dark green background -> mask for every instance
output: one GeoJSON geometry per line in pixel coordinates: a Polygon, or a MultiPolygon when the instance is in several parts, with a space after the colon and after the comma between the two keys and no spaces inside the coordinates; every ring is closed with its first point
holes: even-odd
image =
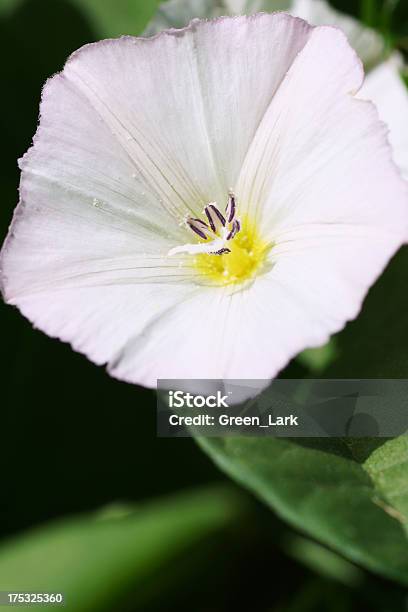
{"type": "MultiPolygon", "coordinates": [[[[0,304],[2,361],[1,373],[0,504],[0,537],[5,539],[50,520],[95,509],[117,501],[135,503],[226,479],[190,439],[157,439],[155,433],[155,393],[116,381],[67,346],[36,331],[15,309],[0,304]]],[[[242,493],[246,505],[238,524],[222,531],[215,540],[205,539],[176,563],[180,570],[169,581],[167,571],[158,572],[151,596],[140,605],[137,594],[129,592],[128,603],[119,609],[179,609],[188,605],[190,610],[236,610],[241,603],[249,610],[402,610],[405,595],[400,587],[364,572],[357,586],[313,572],[288,544],[297,537],[262,506],[242,493]]],[[[36,126],[41,88],[46,78],[61,69],[67,56],[78,47],[106,35],[112,10],[112,32],[117,11],[123,24],[130,15],[126,33],[141,33],[157,3],[134,0],[100,3],[106,5],[104,29],[81,0],[24,0],[4,3],[0,21],[1,93],[0,102],[1,141],[1,232],[4,237],[16,203],[19,175],[16,161],[30,145],[36,126]]],[[[386,350],[393,359],[393,332],[391,327],[388,348],[378,344],[376,334],[383,310],[388,321],[401,318],[401,302],[388,298],[407,281],[408,257],[402,251],[371,294],[361,318],[340,336],[345,376],[387,376],[387,372],[358,371],[348,357],[357,342],[371,344],[370,351],[386,350]]],[[[386,30],[403,48],[408,34],[408,1],[400,1],[391,29],[382,3],[339,1],[334,3],[341,9],[364,15],[373,25],[386,30]]],[[[292,364],[286,374],[300,376],[300,366],[292,364]]],[[[394,331],[408,339],[408,328],[394,331]]]]}

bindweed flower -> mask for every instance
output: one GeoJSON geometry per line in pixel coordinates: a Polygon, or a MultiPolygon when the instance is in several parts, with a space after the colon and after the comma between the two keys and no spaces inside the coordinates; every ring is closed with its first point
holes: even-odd
{"type": "Polygon", "coordinates": [[[365,26],[353,17],[342,13],[331,7],[326,0],[168,0],[159,5],[156,14],[146,29],[146,35],[155,34],[164,28],[185,26],[195,17],[213,17],[217,15],[229,15],[250,14],[256,12],[286,11],[315,25],[330,25],[338,27],[346,34],[349,42],[363,61],[367,74],[365,81],[359,93],[359,97],[372,100],[376,104],[380,117],[388,126],[390,143],[392,147],[394,159],[404,176],[408,180],[408,92],[400,74],[403,68],[403,59],[397,52],[387,53],[383,38],[372,29],[365,26]]]}
{"type": "Polygon", "coordinates": [[[1,256],[3,294],[7,302],[14,305],[40,329],[67,342],[120,379],[154,387],[157,378],[272,378],[299,350],[320,345],[358,313],[367,291],[407,236],[408,211],[407,188],[392,161],[385,128],[372,104],[356,97],[363,80],[362,64],[340,31],[330,27],[311,27],[303,20],[281,13],[193,22],[183,30],[170,30],[148,39],[126,37],[85,46],[70,57],[63,71],[48,81],[42,95],[40,123],[33,146],[21,160],[20,202],[1,256]]]}

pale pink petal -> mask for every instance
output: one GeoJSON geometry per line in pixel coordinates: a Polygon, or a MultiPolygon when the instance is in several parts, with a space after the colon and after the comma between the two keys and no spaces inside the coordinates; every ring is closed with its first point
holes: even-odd
{"type": "MultiPolygon", "coordinates": [[[[246,158],[236,191],[237,200],[248,202],[248,209],[255,203],[255,213],[272,241],[288,230],[317,227],[319,235],[324,235],[322,228],[335,225],[346,234],[367,229],[369,247],[372,232],[381,232],[397,244],[407,232],[407,190],[391,160],[391,151],[387,141],[387,127],[379,121],[377,112],[373,104],[354,97],[363,82],[363,73],[360,61],[348,45],[345,36],[338,30],[324,26],[315,29],[309,42],[292,66],[263,119],[246,158]]],[[[372,256],[368,247],[367,257],[372,256]]]]}
{"type": "Polygon", "coordinates": [[[282,14],[196,23],[181,33],[163,34],[153,39],[125,38],[87,46],[72,56],[64,70],[64,76],[110,127],[122,147],[142,171],[145,178],[150,178],[166,205],[179,211],[194,207],[197,213],[209,201],[223,201],[229,188],[234,182],[254,133],[274,93],[292,62],[307,41],[310,29],[305,23],[282,14]],[[245,117],[245,123],[238,120],[245,117]]]}

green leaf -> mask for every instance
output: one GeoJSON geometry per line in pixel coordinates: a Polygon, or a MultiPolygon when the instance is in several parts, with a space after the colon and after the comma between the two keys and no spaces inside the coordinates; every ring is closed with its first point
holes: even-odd
{"type": "MultiPolygon", "coordinates": [[[[242,511],[242,504],[239,495],[226,488],[214,488],[176,496],[132,509],[124,507],[113,507],[102,513],[87,515],[54,523],[32,531],[3,545],[0,550],[0,590],[31,592],[62,592],[66,598],[67,605],[64,609],[82,612],[123,609],[121,603],[129,594],[134,593],[132,601],[134,605],[143,603],[149,579],[158,590],[157,574],[162,575],[195,545],[226,526],[239,517],[242,511]]],[[[35,608],[49,610],[45,605],[35,608]]]]}
{"type": "Polygon", "coordinates": [[[105,38],[116,37],[122,35],[140,35],[153,15],[157,7],[158,0],[71,0],[87,17],[94,29],[98,37],[105,38]]]}
{"type": "Polygon", "coordinates": [[[408,584],[408,561],[406,531],[406,480],[403,475],[408,457],[408,446],[404,441],[397,451],[397,464],[387,462],[389,455],[386,442],[382,448],[375,449],[361,464],[357,459],[368,452],[370,445],[364,441],[355,449],[346,441],[330,439],[301,439],[245,438],[229,437],[222,439],[218,438],[198,439],[199,443],[221,469],[255,494],[291,524],[305,533],[318,539],[352,560],[378,573],[408,584]]]}

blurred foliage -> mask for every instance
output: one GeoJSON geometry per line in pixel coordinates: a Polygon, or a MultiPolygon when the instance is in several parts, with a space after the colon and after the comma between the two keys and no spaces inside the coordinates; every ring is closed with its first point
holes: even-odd
{"type": "Polygon", "coordinates": [[[124,34],[137,35],[141,33],[154,13],[159,2],[156,0],[142,1],[144,0],[72,0],[75,5],[82,11],[98,33],[98,37],[116,37],[124,34]]]}
{"type": "Polygon", "coordinates": [[[320,347],[307,349],[297,356],[297,361],[308,369],[315,376],[320,375],[338,356],[335,337],[332,337],[328,343],[320,347]]]}
{"type": "MultiPolygon", "coordinates": [[[[98,38],[119,36],[124,34],[139,35],[143,30],[159,4],[159,0],[70,0],[67,4],[78,10],[83,17],[92,27],[98,38]]],[[[33,9],[39,8],[48,11],[53,4],[59,4],[58,0],[54,2],[48,2],[41,0],[34,0],[30,2],[23,0],[0,0],[0,14],[8,16],[14,11],[24,10],[27,4],[31,4],[33,9]]],[[[51,23],[52,15],[46,14],[46,22],[51,23]]]]}
{"type": "MultiPolygon", "coordinates": [[[[406,589],[361,569],[329,549],[297,536],[270,512],[241,494],[215,488],[175,495],[179,491],[225,478],[189,439],[156,439],[154,392],[117,382],[65,345],[38,333],[14,309],[1,305],[3,362],[2,395],[2,493],[0,505],[0,588],[49,588],[66,591],[69,601],[66,610],[175,610],[186,609],[219,611],[245,609],[279,612],[403,610],[406,589]],[[96,508],[125,500],[126,504],[103,515],[89,514],[96,508]]],[[[350,558],[405,582],[407,562],[405,528],[400,519],[407,513],[405,488],[407,451],[404,439],[378,446],[369,440],[302,444],[269,440],[262,463],[255,448],[244,452],[246,465],[239,479],[299,529],[314,534],[350,558]],[[345,490],[335,486],[335,474],[344,473],[345,490]]],[[[105,37],[142,32],[158,3],[152,0],[0,0],[0,40],[3,93],[0,100],[2,144],[0,229],[4,237],[17,199],[18,175],[16,160],[29,146],[36,127],[41,88],[46,78],[61,69],[68,55],[83,44],[105,37]]],[[[400,252],[369,296],[360,317],[335,339],[336,358],[324,374],[328,376],[406,377],[408,329],[405,318],[407,251],[400,252]]],[[[336,8],[360,16],[383,33],[402,50],[408,50],[408,2],[333,0],[336,8]]],[[[211,452],[233,476],[243,451],[239,439],[211,452]]],[[[292,363],[283,375],[296,377],[308,373],[303,364],[292,363]]],[[[317,365],[320,371],[327,365],[323,358],[317,365]]]]}
{"type": "Polygon", "coordinates": [[[405,0],[330,0],[330,4],[339,10],[350,14],[358,18],[366,24],[382,33],[389,45],[399,48],[405,54],[408,50],[408,2],[405,0]]]}
{"type": "MultiPolygon", "coordinates": [[[[33,531],[4,545],[0,552],[0,588],[13,592],[30,592],[63,593],[67,607],[78,612],[118,609],[123,610],[136,606],[141,609],[157,597],[157,590],[169,589],[169,579],[175,578],[182,566],[184,579],[188,577],[194,564],[184,564],[179,560],[184,556],[193,557],[194,547],[213,536],[223,527],[237,520],[242,511],[242,501],[237,493],[219,488],[196,491],[135,508],[128,506],[111,507],[102,512],[53,523],[33,531]]],[[[208,547],[204,546],[198,569],[209,553],[208,547]]],[[[48,610],[49,606],[40,606],[35,609],[48,610]]],[[[218,541],[213,537],[212,543],[215,549],[218,541]]]]}
{"type": "Polygon", "coordinates": [[[377,283],[370,291],[365,301],[363,309],[358,318],[349,324],[343,332],[336,337],[336,344],[338,355],[336,361],[330,365],[325,373],[326,377],[341,378],[408,378],[408,323],[405,288],[408,266],[408,248],[404,247],[393,259],[377,283]]]}
{"type": "Polygon", "coordinates": [[[315,542],[297,535],[291,535],[288,540],[285,546],[285,551],[314,571],[320,575],[343,583],[346,585],[358,587],[364,580],[364,575],[361,569],[351,563],[328,549],[315,542]]]}

